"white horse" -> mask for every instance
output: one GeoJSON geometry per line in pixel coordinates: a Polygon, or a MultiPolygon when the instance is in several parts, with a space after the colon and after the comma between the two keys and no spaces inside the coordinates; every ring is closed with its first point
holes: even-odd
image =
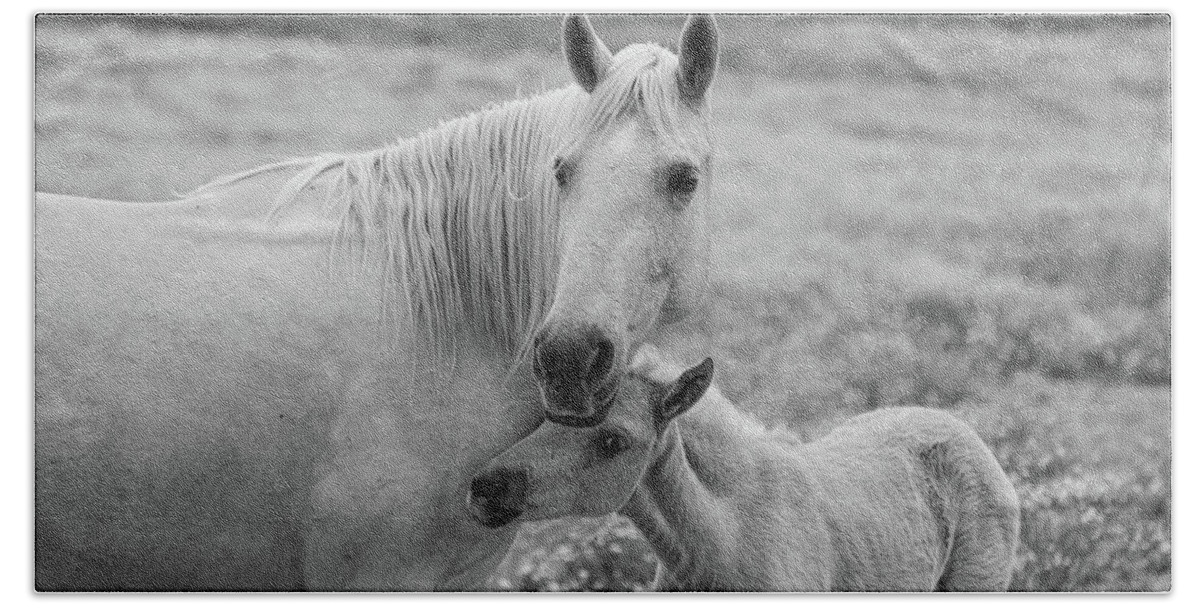
{"type": "Polygon", "coordinates": [[[713,371],[711,358],[686,371],[663,363],[648,346],[637,355],[605,421],[587,429],[546,422],[530,435],[492,460],[472,482],[469,503],[473,517],[490,529],[513,522],[617,512],[627,515],[650,542],[660,561],[656,587],[677,590],[802,591],[1003,591],[1014,568],[1020,511],[1014,489],[990,451],[967,425],[945,412],[920,408],[889,408],[854,417],[817,442],[805,444],[784,432],[768,429],[739,411],[710,384],[713,371]]]}
{"type": "Polygon", "coordinates": [[[178,201],[132,204],[39,193],[35,210],[36,588],[43,590],[473,589],[481,586],[510,545],[515,531],[484,529],[470,521],[463,502],[472,471],[535,428],[546,410],[558,420],[596,419],[623,378],[629,352],[697,298],[706,258],[700,220],[708,199],[711,166],[706,94],[717,64],[715,25],[710,17],[689,18],[680,38],[680,56],[646,43],[611,54],[583,17],[570,17],[563,26],[564,52],[576,85],[490,108],[370,153],[324,156],[267,166],[211,183],[178,201]]]}

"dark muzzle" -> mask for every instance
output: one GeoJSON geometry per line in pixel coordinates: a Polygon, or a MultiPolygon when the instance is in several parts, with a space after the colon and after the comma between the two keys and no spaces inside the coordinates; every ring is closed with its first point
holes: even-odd
{"type": "Polygon", "coordinates": [[[575,427],[594,426],[605,418],[617,388],[625,363],[625,353],[617,337],[595,325],[561,325],[544,327],[535,339],[533,367],[542,391],[544,412],[548,419],[557,423],[575,427]]]}

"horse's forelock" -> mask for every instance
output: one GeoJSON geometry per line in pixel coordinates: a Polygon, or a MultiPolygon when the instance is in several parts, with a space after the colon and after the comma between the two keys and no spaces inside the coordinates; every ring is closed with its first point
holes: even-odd
{"type": "Polygon", "coordinates": [[[566,153],[584,146],[589,139],[602,134],[622,118],[632,116],[645,118],[657,135],[666,139],[670,144],[685,150],[695,150],[708,147],[707,131],[703,134],[704,140],[699,142],[690,128],[693,121],[685,120],[686,113],[695,113],[681,100],[676,79],[679,61],[675,54],[657,45],[648,43],[631,45],[615,55],[612,66],[607,70],[603,79],[590,95],[580,122],[574,130],[574,139],[566,148],[566,153]]]}

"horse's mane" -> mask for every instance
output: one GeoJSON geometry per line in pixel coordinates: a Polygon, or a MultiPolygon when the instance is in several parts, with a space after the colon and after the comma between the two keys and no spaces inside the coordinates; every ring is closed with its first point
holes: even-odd
{"type": "Polygon", "coordinates": [[[676,116],[680,110],[675,82],[676,56],[656,45],[640,44],[624,48],[591,96],[572,86],[497,105],[451,121],[381,149],[363,153],[312,157],[281,162],[215,180],[192,193],[208,192],[273,170],[298,170],[276,197],[276,213],[315,197],[299,195],[314,185],[324,188],[324,202],[340,219],[334,252],[356,259],[384,259],[383,275],[385,298],[385,316],[392,318],[403,312],[426,329],[435,343],[453,350],[462,331],[489,336],[501,347],[517,356],[526,348],[552,303],[557,271],[558,205],[552,170],[554,158],[588,142],[624,115],[640,115],[666,139],[688,146],[676,116]]]}

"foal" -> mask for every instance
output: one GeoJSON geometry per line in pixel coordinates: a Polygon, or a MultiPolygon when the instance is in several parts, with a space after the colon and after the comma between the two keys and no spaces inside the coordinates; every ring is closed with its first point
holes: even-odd
{"type": "Polygon", "coordinates": [[[1019,512],[1015,491],[990,451],[968,426],[944,412],[919,408],[890,408],[857,416],[814,443],[803,443],[782,431],[769,430],[737,409],[710,384],[714,369],[710,358],[684,372],[660,360],[652,348],[639,351],[604,423],[582,429],[546,421],[530,435],[492,460],[473,480],[469,502],[472,516],[488,527],[566,516],[597,516],[617,511],[629,517],[652,545],[660,561],[655,587],[675,590],[840,591],[1003,591],[1009,582],[1015,559],[1019,512]]]}

